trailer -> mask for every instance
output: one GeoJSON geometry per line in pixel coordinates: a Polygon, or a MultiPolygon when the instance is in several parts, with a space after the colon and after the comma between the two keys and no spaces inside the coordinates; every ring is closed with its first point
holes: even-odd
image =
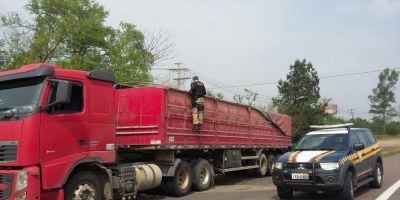
{"type": "Polygon", "coordinates": [[[0,156],[0,199],[134,199],[138,192],[157,188],[162,192],[174,196],[184,196],[192,190],[203,191],[212,186],[215,173],[223,174],[235,171],[246,170],[260,177],[270,174],[276,158],[287,150],[291,144],[291,117],[274,113],[264,113],[255,108],[227,101],[205,97],[204,123],[201,130],[192,130],[191,100],[188,92],[160,86],[151,86],[136,88],[113,84],[115,80],[113,74],[101,71],[88,72],[61,68],[48,64],[31,64],[18,69],[0,73],[0,132],[0,149],[4,152],[0,156]]]}

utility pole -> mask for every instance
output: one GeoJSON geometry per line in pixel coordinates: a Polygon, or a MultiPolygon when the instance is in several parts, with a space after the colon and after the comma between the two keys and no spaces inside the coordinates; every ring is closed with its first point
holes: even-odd
{"type": "Polygon", "coordinates": [[[352,122],[354,122],[354,113],[355,109],[351,108],[350,110],[349,108],[349,111],[352,117],[352,122]]]}
{"type": "Polygon", "coordinates": [[[187,73],[189,70],[189,68],[185,67],[182,66],[183,63],[178,62],[173,64],[177,65],[176,66],[172,68],[153,68],[153,70],[165,70],[169,71],[168,78],[168,80],[167,81],[163,81],[163,85],[170,86],[168,87],[173,87],[179,89],[184,89],[181,87],[183,87],[186,81],[187,80],[191,79],[187,74],[187,73]]]}
{"type": "Polygon", "coordinates": [[[174,68],[168,69],[175,74],[176,74],[176,77],[172,79],[175,81],[176,81],[176,88],[180,89],[184,89],[181,87],[185,85],[186,80],[190,80],[190,77],[187,76],[187,73],[189,69],[186,67],[182,67],[182,64],[184,63],[177,62],[179,63],[174,63],[176,66],[176,68],[174,68]]]}

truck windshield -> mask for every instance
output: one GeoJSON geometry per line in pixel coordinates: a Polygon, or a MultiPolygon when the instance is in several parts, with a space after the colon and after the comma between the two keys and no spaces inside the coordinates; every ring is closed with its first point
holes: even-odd
{"type": "Polygon", "coordinates": [[[296,150],[342,150],[347,148],[348,142],[347,134],[319,134],[315,135],[307,135],[303,137],[297,145],[295,149],[296,150]]]}
{"type": "Polygon", "coordinates": [[[22,117],[27,116],[33,113],[36,109],[37,105],[42,89],[44,81],[44,77],[33,77],[31,78],[18,79],[2,82],[0,85],[0,120],[5,120],[18,119],[22,117]]]}

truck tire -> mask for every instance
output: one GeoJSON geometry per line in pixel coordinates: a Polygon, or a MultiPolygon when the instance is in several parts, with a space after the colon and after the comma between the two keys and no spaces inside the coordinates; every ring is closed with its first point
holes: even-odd
{"type": "Polygon", "coordinates": [[[181,162],[176,169],[174,176],[175,177],[169,178],[166,180],[165,185],[169,194],[169,195],[177,197],[185,196],[186,195],[190,192],[192,183],[192,171],[190,166],[187,162],[183,161],[181,161],[181,162]]]}
{"type": "Polygon", "coordinates": [[[342,190],[339,191],[339,199],[344,200],[353,200],[354,198],[354,188],[353,175],[351,171],[348,171],[345,177],[344,184],[342,190]]]}
{"type": "Polygon", "coordinates": [[[275,166],[276,161],[275,157],[271,154],[270,154],[267,159],[268,160],[267,167],[267,175],[270,176],[272,175],[274,164],[275,166]]]}
{"type": "Polygon", "coordinates": [[[209,162],[203,159],[199,159],[192,163],[193,181],[193,186],[196,190],[201,191],[206,190],[209,188],[212,178],[211,166],[210,166],[209,162]]]}
{"type": "Polygon", "coordinates": [[[90,171],[82,171],[73,175],[69,181],[67,183],[65,187],[64,198],[66,200],[92,200],[92,199],[96,200],[100,200],[104,199],[103,196],[104,181],[102,179],[100,175],[97,175],[90,171]]]}
{"type": "Polygon", "coordinates": [[[282,187],[278,186],[277,188],[277,192],[280,199],[291,199],[293,196],[293,190],[285,187],[282,187]]]}
{"type": "Polygon", "coordinates": [[[266,155],[263,153],[262,153],[259,158],[259,167],[254,170],[256,171],[254,171],[257,177],[262,177],[266,176],[268,169],[268,161],[266,155]]]}
{"type": "Polygon", "coordinates": [[[373,176],[374,180],[371,182],[370,183],[370,187],[373,188],[380,188],[382,187],[383,179],[383,169],[382,164],[378,162],[375,167],[373,172],[373,176]]]}

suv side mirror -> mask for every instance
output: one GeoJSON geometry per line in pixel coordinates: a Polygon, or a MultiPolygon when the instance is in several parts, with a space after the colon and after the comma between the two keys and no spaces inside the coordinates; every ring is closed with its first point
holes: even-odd
{"type": "Polygon", "coordinates": [[[365,148],[364,145],[365,144],[357,143],[353,145],[353,149],[356,151],[359,151],[365,148]]]}

